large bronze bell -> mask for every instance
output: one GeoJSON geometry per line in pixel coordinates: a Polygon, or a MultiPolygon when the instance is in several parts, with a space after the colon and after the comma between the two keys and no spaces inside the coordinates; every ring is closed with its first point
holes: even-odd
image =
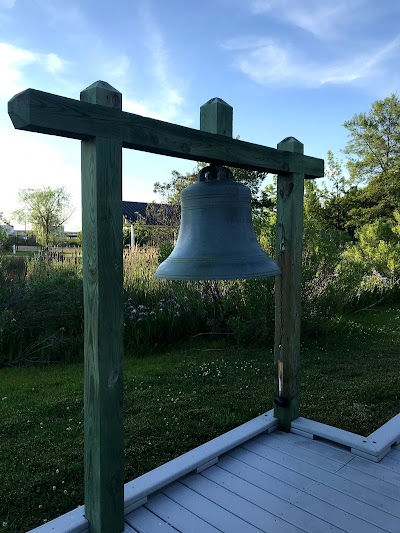
{"type": "Polygon", "coordinates": [[[250,188],[234,180],[231,171],[225,167],[211,166],[202,169],[197,176],[197,181],[183,190],[181,194],[181,223],[177,243],[171,255],[160,265],[155,274],[156,278],[182,280],[223,280],[257,278],[277,275],[281,272],[279,267],[261,248],[257,240],[252,223],[250,188]]]}

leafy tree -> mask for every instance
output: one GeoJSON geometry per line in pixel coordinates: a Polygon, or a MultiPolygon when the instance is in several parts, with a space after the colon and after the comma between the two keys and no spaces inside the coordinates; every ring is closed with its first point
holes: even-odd
{"type": "Polygon", "coordinates": [[[344,127],[349,131],[350,138],[344,151],[350,158],[348,166],[352,176],[362,180],[367,180],[379,174],[389,172],[394,168],[398,172],[400,168],[400,100],[395,93],[383,100],[374,102],[368,114],[362,113],[354,115],[352,119],[344,123],[344,127]]]}
{"type": "Polygon", "coordinates": [[[349,132],[350,138],[343,152],[349,156],[348,167],[351,177],[356,180],[367,182],[367,186],[358,193],[356,214],[364,222],[370,222],[378,217],[393,218],[393,213],[400,203],[400,101],[396,93],[391,96],[379,101],[374,102],[368,114],[362,113],[353,116],[351,120],[345,122],[344,126],[349,132]]]}
{"type": "Polygon", "coordinates": [[[353,186],[353,179],[345,177],[343,171],[342,164],[339,160],[335,158],[332,152],[328,150],[327,157],[327,166],[325,172],[325,180],[320,186],[317,180],[305,180],[304,213],[306,221],[310,221],[315,230],[326,231],[331,232],[331,236],[336,235],[338,239],[337,245],[346,240],[346,235],[340,235],[345,232],[349,234],[353,238],[355,229],[351,223],[349,226],[349,212],[352,208],[354,203],[354,197],[358,191],[357,187],[353,186]]]}
{"type": "Polygon", "coordinates": [[[51,243],[55,240],[60,227],[69,219],[73,211],[71,208],[70,197],[63,187],[53,189],[47,187],[42,189],[24,189],[19,191],[19,201],[24,207],[18,210],[13,213],[13,217],[17,219],[20,223],[25,222],[25,218],[29,224],[30,223],[35,233],[38,242],[48,248],[51,243]]]}
{"type": "MultiPolygon", "coordinates": [[[[12,243],[12,237],[8,235],[8,234],[5,228],[0,228],[0,252],[2,252],[6,251],[11,247],[12,243]]],[[[0,212],[0,224],[6,225],[10,226],[10,222],[5,218],[3,212],[0,212]]]]}
{"type": "Polygon", "coordinates": [[[10,239],[5,229],[0,227],[0,252],[3,252],[9,249],[10,245],[10,239]]]}
{"type": "Polygon", "coordinates": [[[197,174],[202,167],[199,163],[194,171],[182,174],[175,170],[172,171],[170,180],[161,183],[156,181],[153,186],[153,192],[159,196],[161,203],[165,204],[180,205],[180,194],[183,189],[195,182],[197,174]]]}
{"type": "MultiPolygon", "coordinates": [[[[180,195],[182,190],[196,181],[198,172],[208,164],[199,162],[193,171],[183,174],[175,170],[172,173],[170,180],[161,183],[159,182],[154,183],[153,190],[159,197],[162,204],[180,205],[180,195]]],[[[267,188],[263,190],[261,188],[262,183],[267,176],[267,173],[234,168],[230,168],[233,174],[234,178],[250,188],[252,201],[252,207],[256,210],[270,209],[274,204],[272,191],[267,188]]],[[[170,216],[176,217],[176,212],[167,211],[167,213],[159,212],[164,218],[170,216]]],[[[157,215],[153,208],[152,214],[157,215]]]]}
{"type": "Polygon", "coordinates": [[[395,221],[391,220],[378,219],[369,224],[365,224],[356,234],[357,243],[350,246],[342,255],[342,260],[339,266],[339,273],[350,272],[353,278],[359,278],[358,285],[353,288],[353,292],[360,296],[370,296],[377,295],[381,298],[388,296],[396,297],[399,293],[400,287],[400,212],[395,210],[394,217],[395,221]]]}
{"type": "Polygon", "coordinates": [[[335,158],[331,150],[327,151],[327,166],[325,174],[326,180],[321,189],[321,193],[323,204],[323,215],[327,226],[343,231],[347,227],[349,203],[347,197],[351,192],[355,180],[354,177],[345,177],[343,171],[342,162],[335,158]]]}

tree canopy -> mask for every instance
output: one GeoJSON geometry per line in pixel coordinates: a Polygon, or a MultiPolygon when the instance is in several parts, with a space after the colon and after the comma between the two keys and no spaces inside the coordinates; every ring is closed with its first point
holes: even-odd
{"type": "Polygon", "coordinates": [[[393,213],[400,203],[400,101],[396,93],[391,96],[373,103],[369,112],[356,114],[353,118],[345,122],[344,127],[349,131],[349,139],[343,152],[348,156],[348,169],[353,182],[366,182],[366,187],[358,189],[353,214],[363,223],[370,222],[377,218],[393,219],[393,213]]]}
{"type": "Polygon", "coordinates": [[[12,216],[22,223],[26,221],[31,224],[32,229],[35,233],[37,241],[47,248],[57,236],[59,229],[70,217],[73,211],[71,204],[70,196],[67,192],[64,187],[54,188],[47,187],[40,189],[33,189],[29,188],[20,190],[18,194],[19,202],[23,207],[15,211],[12,216]]]}

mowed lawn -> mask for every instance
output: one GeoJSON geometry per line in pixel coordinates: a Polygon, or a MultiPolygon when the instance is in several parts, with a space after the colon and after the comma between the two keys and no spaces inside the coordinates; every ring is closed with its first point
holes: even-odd
{"type": "MultiPolygon", "coordinates": [[[[125,475],[127,481],[272,408],[273,394],[273,347],[242,349],[208,338],[204,340],[195,339],[178,349],[162,355],[126,359],[124,373],[125,475]]],[[[8,368],[0,370],[0,531],[20,533],[43,523],[83,503],[83,364],[29,368],[8,368]]],[[[361,311],[347,319],[341,333],[317,339],[304,339],[302,344],[301,397],[301,415],[367,436],[400,411],[400,306],[361,311]]]]}

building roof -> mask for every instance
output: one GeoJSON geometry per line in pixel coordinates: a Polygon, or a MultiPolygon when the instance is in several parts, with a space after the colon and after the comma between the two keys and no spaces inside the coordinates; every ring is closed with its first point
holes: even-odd
{"type": "Polygon", "coordinates": [[[176,213],[176,210],[180,210],[180,206],[174,206],[165,204],[138,202],[122,201],[123,216],[129,223],[133,223],[137,222],[140,216],[145,218],[145,225],[169,225],[165,221],[176,213]],[[147,209],[148,205],[154,206],[156,211],[163,207],[165,208],[164,213],[164,222],[158,218],[153,218],[155,217],[147,215],[147,209]]]}
{"type": "Polygon", "coordinates": [[[143,217],[146,217],[146,211],[148,203],[142,202],[138,202],[122,201],[123,216],[131,223],[137,222],[138,218],[138,214],[143,217]]]}

